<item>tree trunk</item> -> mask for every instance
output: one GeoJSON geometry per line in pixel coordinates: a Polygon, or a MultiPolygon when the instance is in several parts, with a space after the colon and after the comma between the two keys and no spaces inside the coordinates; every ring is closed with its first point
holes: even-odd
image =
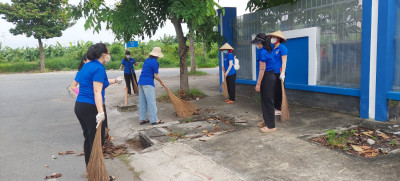
{"type": "Polygon", "coordinates": [[[179,49],[180,69],[180,92],[189,90],[188,77],[187,59],[189,47],[186,44],[186,38],[183,34],[183,32],[181,24],[182,20],[180,20],[172,18],[171,21],[173,24],[175,28],[177,38],[179,45],[179,49]]]}
{"type": "Polygon", "coordinates": [[[38,42],[39,42],[40,56],[40,64],[41,72],[44,72],[45,71],[45,67],[44,56],[43,45],[41,40],[39,37],[38,42]]]}
{"type": "Polygon", "coordinates": [[[204,37],[202,38],[203,40],[203,49],[204,59],[204,63],[207,63],[207,53],[205,41],[204,37]]]}
{"type": "Polygon", "coordinates": [[[191,34],[189,38],[190,40],[190,48],[189,46],[190,51],[191,67],[191,71],[194,71],[192,72],[196,71],[195,53],[194,40],[193,34],[192,36],[191,34]]]}

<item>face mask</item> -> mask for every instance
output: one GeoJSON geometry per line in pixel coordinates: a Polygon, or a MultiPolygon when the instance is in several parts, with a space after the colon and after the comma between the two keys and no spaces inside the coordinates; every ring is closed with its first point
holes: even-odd
{"type": "Polygon", "coordinates": [[[111,61],[111,57],[112,56],[108,55],[109,59],[107,59],[109,60],[105,59],[105,64],[109,63],[110,59],[111,61]]]}
{"type": "Polygon", "coordinates": [[[276,44],[278,40],[278,38],[271,38],[271,42],[272,44],[276,44]]]}
{"type": "Polygon", "coordinates": [[[125,56],[129,59],[130,57],[130,55],[125,56]]]}
{"type": "Polygon", "coordinates": [[[223,50],[223,53],[226,54],[228,53],[228,50],[223,50]]]}

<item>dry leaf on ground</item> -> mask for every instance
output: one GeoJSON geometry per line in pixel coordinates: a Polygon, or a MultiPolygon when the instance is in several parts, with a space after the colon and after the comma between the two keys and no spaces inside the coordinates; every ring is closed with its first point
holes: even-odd
{"type": "Polygon", "coordinates": [[[84,152],[82,152],[76,155],[77,156],[84,156],[84,152]]]}
{"type": "Polygon", "coordinates": [[[219,126],[218,125],[215,127],[216,131],[219,131],[219,126]]]}
{"type": "Polygon", "coordinates": [[[65,154],[74,154],[76,152],[72,151],[66,151],[65,154]]]}
{"type": "Polygon", "coordinates": [[[362,148],[356,145],[351,145],[354,150],[360,152],[364,151],[363,150],[362,148]]]}
{"type": "Polygon", "coordinates": [[[390,139],[390,137],[383,133],[381,134],[379,134],[377,135],[385,139],[390,139]]]}
{"type": "Polygon", "coordinates": [[[58,178],[62,176],[62,174],[60,173],[53,173],[52,175],[44,177],[46,178],[44,179],[58,178]]]}
{"type": "Polygon", "coordinates": [[[58,152],[59,155],[64,155],[64,153],[62,152],[58,152]]]}
{"type": "Polygon", "coordinates": [[[205,133],[208,133],[208,130],[204,130],[201,132],[205,133]]]}

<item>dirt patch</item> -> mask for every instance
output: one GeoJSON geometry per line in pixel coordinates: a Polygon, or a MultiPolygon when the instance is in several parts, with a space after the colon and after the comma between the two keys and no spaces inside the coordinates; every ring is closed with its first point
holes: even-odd
{"type": "Polygon", "coordinates": [[[118,145],[114,145],[111,141],[107,140],[105,140],[103,147],[103,154],[105,159],[113,159],[113,158],[118,156],[122,154],[126,154],[127,152],[127,146],[124,144],[118,145]]]}
{"type": "Polygon", "coordinates": [[[140,151],[145,149],[151,146],[151,145],[141,138],[137,139],[131,139],[126,141],[127,144],[133,149],[137,151],[140,151]]]}
{"type": "Polygon", "coordinates": [[[395,134],[385,133],[381,131],[360,127],[356,127],[358,128],[354,128],[338,132],[334,130],[329,130],[326,135],[318,137],[310,138],[310,141],[319,143],[323,145],[332,149],[338,149],[353,154],[367,158],[375,157],[380,155],[384,155],[395,149],[400,148],[400,136],[395,134]]]}

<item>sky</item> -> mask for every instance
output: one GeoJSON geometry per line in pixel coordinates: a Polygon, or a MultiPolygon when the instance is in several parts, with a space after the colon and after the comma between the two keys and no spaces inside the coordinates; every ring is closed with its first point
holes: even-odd
{"type": "MultiPolygon", "coordinates": [[[[45,40],[42,41],[46,45],[56,45],[58,41],[62,46],[69,46],[70,42],[74,44],[80,41],[104,42],[108,42],[110,43],[116,41],[114,35],[111,30],[106,30],[104,29],[98,33],[95,32],[91,29],[85,30],[84,27],[85,20],[86,19],[82,18],[77,21],[75,25],[69,28],[64,31],[62,36],[45,40]]],[[[3,47],[8,46],[12,48],[33,47],[38,47],[38,41],[32,37],[29,38],[24,35],[19,35],[15,36],[9,33],[9,29],[16,26],[1,18],[0,21],[0,41],[3,47]]],[[[223,7],[237,7],[237,15],[239,16],[249,12],[245,10],[248,0],[213,0],[223,7]]],[[[159,28],[156,32],[154,36],[150,38],[146,37],[143,41],[156,40],[161,38],[165,35],[170,35],[175,36],[175,31],[174,27],[171,22],[168,21],[163,28],[159,28]]],[[[118,0],[106,0],[106,5],[112,5],[118,0]]],[[[69,0],[69,4],[78,4],[81,0],[69,0]]],[[[184,33],[187,33],[188,29],[187,29],[186,25],[182,25],[184,33]]],[[[11,0],[0,0],[1,3],[11,3],[11,0]]]]}

